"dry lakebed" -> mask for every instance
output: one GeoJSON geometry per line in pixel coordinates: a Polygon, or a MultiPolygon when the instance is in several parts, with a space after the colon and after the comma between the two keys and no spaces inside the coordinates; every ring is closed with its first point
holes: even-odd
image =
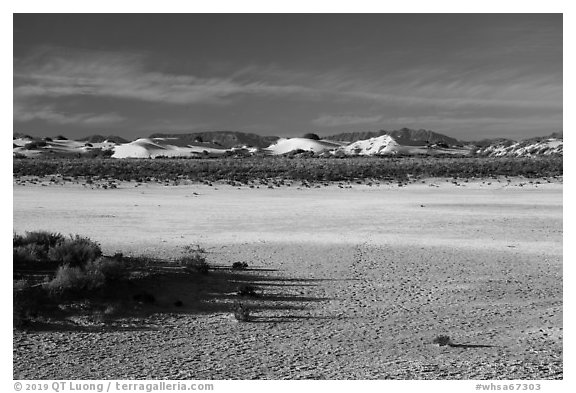
{"type": "Polygon", "coordinates": [[[72,183],[18,182],[13,185],[13,224],[15,232],[42,230],[80,234],[100,243],[105,254],[143,255],[170,260],[186,245],[197,244],[205,249],[208,263],[222,270],[235,262],[246,262],[250,268],[239,273],[228,272],[230,282],[251,282],[262,296],[248,301],[253,309],[251,321],[239,322],[231,314],[235,294],[215,290],[206,292],[201,305],[192,305],[185,282],[171,281],[169,274],[150,284],[157,301],[143,318],[121,324],[86,326],[82,324],[14,332],[14,379],[561,379],[563,375],[562,250],[563,218],[561,181],[529,183],[524,179],[476,180],[457,185],[444,179],[428,179],[400,187],[395,184],[309,187],[252,188],[223,185],[177,185],[121,183],[114,190],[72,183]],[[453,345],[439,345],[432,342],[439,335],[449,335],[453,345]],[[183,307],[172,307],[175,298],[183,300],[183,307]]]}

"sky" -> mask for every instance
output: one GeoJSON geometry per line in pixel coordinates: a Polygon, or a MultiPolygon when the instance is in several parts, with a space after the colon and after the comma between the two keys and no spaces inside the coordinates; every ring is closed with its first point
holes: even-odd
{"type": "Polygon", "coordinates": [[[389,130],[404,128],[430,129],[465,141],[501,137],[521,139],[562,131],[563,56],[562,14],[15,14],[13,18],[13,131],[38,136],[64,135],[72,139],[95,134],[123,136],[129,140],[159,132],[174,133],[226,130],[290,137],[312,132],[325,136],[343,132],[389,130]]]}

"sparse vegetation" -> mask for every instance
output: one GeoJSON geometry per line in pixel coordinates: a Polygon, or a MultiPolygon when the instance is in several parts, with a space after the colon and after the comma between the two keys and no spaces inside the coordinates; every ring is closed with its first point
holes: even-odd
{"type": "Polygon", "coordinates": [[[190,272],[203,274],[207,274],[209,271],[209,265],[206,261],[206,258],[198,252],[194,252],[181,258],[179,261],[180,265],[183,266],[185,270],[190,272]]]}
{"type": "Polygon", "coordinates": [[[99,244],[90,240],[90,239],[77,235],[72,237],[71,235],[69,239],[62,239],[48,251],[48,259],[62,265],[68,265],[72,267],[85,265],[87,263],[95,260],[102,255],[102,252],[99,244]]]}
{"type": "Polygon", "coordinates": [[[44,285],[45,287],[51,295],[55,296],[70,295],[84,295],[103,286],[105,282],[105,277],[100,271],[92,269],[87,269],[77,266],[64,265],[59,267],[53,280],[44,285]]]}
{"type": "Polygon", "coordinates": [[[436,344],[438,344],[440,346],[449,346],[453,345],[453,344],[449,336],[445,335],[439,335],[433,339],[433,343],[436,344]]]}
{"type": "MultiPolygon", "coordinates": [[[[36,231],[13,235],[14,257],[13,297],[14,301],[14,328],[25,328],[37,322],[44,322],[55,318],[61,321],[71,316],[84,318],[89,323],[112,323],[115,318],[146,310],[148,305],[182,308],[185,300],[187,307],[191,307],[208,293],[212,294],[214,290],[228,293],[235,288],[239,297],[258,298],[257,288],[247,283],[238,287],[229,271],[205,277],[200,277],[209,271],[209,266],[203,254],[205,250],[198,245],[186,247],[186,254],[177,261],[185,270],[195,274],[189,275],[173,272],[174,261],[161,260],[148,257],[126,257],[121,253],[103,257],[99,244],[87,238],[77,235],[64,236],[59,233],[44,231],[36,231]],[[193,297],[184,297],[179,293],[171,299],[156,298],[151,283],[159,279],[174,279],[174,274],[181,276],[175,280],[188,280],[186,291],[194,293],[193,297]]],[[[250,321],[250,308],[240,303],[235,306],[236,317],[241,321],[250,321]]]]}
{"type": "Polygon", "coordinates": [[[234,305],[234,308],[233,313],[236,320],[242,322],[247,322],[251,319],[249,307],[239,302],[234,305]]]}
{"type": "Polygon", "coordinates": [[[103,288],[111,282],[125,279],[126,277],[122,261],[118,259],[102,257],[102,253],[99,245],[86,237],[76,236],[65,237],[59,233],[44,231],[33,231],[21,235],[13,234],[14,294],[14,327],[24,327],[34,315],[38,314],[41,304],[52,302],[58,302],[65,299],[85,298],[92,295],[95,291],[103,288]]]}
{"type": "Polygon", "coordinates": [[[64,239],[64,237],[62,234],[45,231],[34,231],[30,232],[27,232],[23,235],[14,234],[13,239],[13,247],[17,247],[22,246],[33,244],[43,248],[47,252],[50,247],[54,247],[56,244],[64,239]]]}
{"type": "Polygon", "coordinates": [[[238,288],[237,295],[241,297],[254,297],[252,298],[258,297],[258,293],[256,292],[257,288],[255,286],[244,284],[246,285],[242,285],[238,288]]]}
{"type": "Polygon", "coordinates": [[[198,245],[187,245],[185,246],[184,247],[184,251],[187,253],[199,253],[203,254],[206,253],[206,250],[198,245]]]}
{"type": "Polygon", "coordinates": [[[237,270],[246,270],[248,267],[248,263],[244,262],[234,262],[232,265],[232,269],[237,270]]]}
{"type": "Polygon", "coordinates": [[[359,179],[404,180],[410,176],[417,177],[456,177],[523,176],[530,178],[563,175],[563,157],[502,158],[448,157],[348,157],[344,158],[332,157],[327,158],[305,157],[294,158],[277,156],[273,157],[198,159],[112,160],[101,158],[89,159],[55,159],[13,160],[13,176],[45,176],[58,174],[69,177],[79,177],[106,178],[124,181],[176,181],[185,180],[201,182],[232,181],[244,183],[264,179],[280,179],[300,181],[354,181],[359,179]]]}

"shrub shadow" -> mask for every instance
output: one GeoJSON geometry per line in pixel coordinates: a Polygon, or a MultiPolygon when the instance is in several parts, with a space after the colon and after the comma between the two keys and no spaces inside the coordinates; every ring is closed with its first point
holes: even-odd
{"type": "MultiPolygon", "coordinates": [[[[178,314],[185,315],[198,314],[233,313],[234,307],[239,303],[244,304],[257,314],[263,311],[277,315],[265,317],[254,316],[249,322],[290,322],[303,319],[312,319],[316,317],[294,315],[294,311],[304,310],[314,303],[331,300],[323,297],[305,296],[305,288],[315,286],[321,279],[282,277],[275,269],[254,269],[236,270],[221,267],[211,268],[207,274],[188,271],[173,262],[149,258],[123,258],[130,278],[108,283],[105,287],[79,298],[44,300],[36,314],[41,316],[25,326],[23,330],[44,331],[110,331],[155,330],[156,326],[146,326],[146,318],[154,314],[178,314]],[[87,325],[74,323],[73,318],[79,316],[88,317],[103,313],[106,308],[114,306],[118,309],[111,315],[105,316],[106,323],[97,322],[87,325]],[[256,295],[240,296],[237,291],[246,284],[256,288],[256,295]],[[123,326],[119,320],[123,318],[133,318],[141,321],[142,326],[123,326]],[[78,306],[84,303],[91,305],[87,308],[78,306]]],[[[19,272],[20,278],[23,272],[19,272]]]]}

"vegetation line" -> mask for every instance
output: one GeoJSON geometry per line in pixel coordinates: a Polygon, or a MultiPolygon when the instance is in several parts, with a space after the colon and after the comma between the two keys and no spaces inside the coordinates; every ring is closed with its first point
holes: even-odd
{"type": "Polygon", "coordinates": [[[553,176],[561,176],[563,172],[563,157],[501,158],[439,157],[378,157],[324,158],[254,157],[241,159],[228,158],[210,159],[129,159],[122,160],[106,159],[55,159],[13,160],[13,172],[15,177],[24,176],[42,176],[59,175],[73,177],[111,178],[122,181],[177,181],[181,180],[200,181],[235,181],[245,183],[265,179],[285,179],[307,181],[347,181],[363,179],[394,180],[405,180],[410,177],[457,177],[464,178],[498,176],[523,176],[531,178],[553,176]]]}

